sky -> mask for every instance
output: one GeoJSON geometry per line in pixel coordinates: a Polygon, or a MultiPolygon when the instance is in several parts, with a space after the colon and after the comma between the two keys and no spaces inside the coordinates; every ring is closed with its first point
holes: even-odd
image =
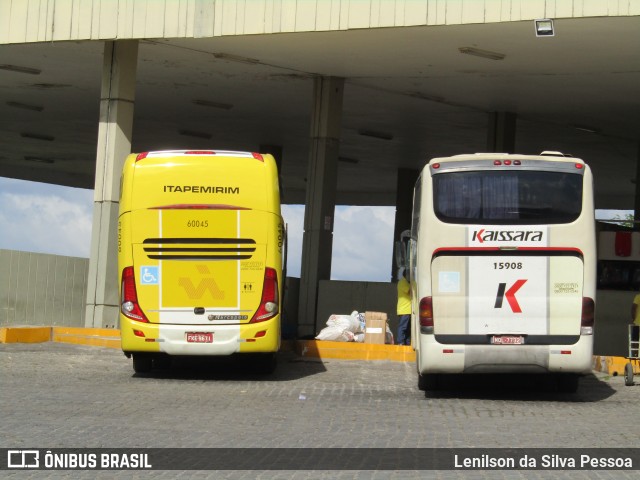
{"type": "MultiPolygon", "coordinates": [[[[93,190],[88,190],[0,177],[0,249],[17,250],[89,258],[91,238],[93,203],[93,190]]],[[[337,206],[335,214],[331,280],[390,281],[395,207],[337,206]]],[[[282,205],[282,214],[287,225],[289,241],[287,275],[299,278],[302,245],[304,210],[303,205],[282,205]]]]}
{"type": "MultiPolygon", "coordinates": [[[[0,177],[0,249],[17,250],[89,258],[92,226],[93,190],[88,190],[0,177]]],[[[331,280],[389,282],[391,277],[395,207],[347,206],[337,206],[335,213],[331,280]]],[[[287,225],[289,242],[287,272],[288,276],[299,277],[300,273],[304,212],[304,205],[282,205],[282,214],[287,225]]],[[[630,212],[620,211],[597,210],[596,218],[623,218],[630,212]]]]}

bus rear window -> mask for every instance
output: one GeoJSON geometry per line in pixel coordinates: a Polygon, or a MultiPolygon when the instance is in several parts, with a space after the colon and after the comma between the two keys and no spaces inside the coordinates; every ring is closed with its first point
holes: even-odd
{"type": "Polygon", "coordinates": [[[435,214],[441,221],[449,223],[528,224],[552,224],[569,223],[577,219],[581,213],[583,176],[578,174],[549,171],[530,171],[526,170],[506,171],[494,171],[448,172],[433,176],[435,214]]]}

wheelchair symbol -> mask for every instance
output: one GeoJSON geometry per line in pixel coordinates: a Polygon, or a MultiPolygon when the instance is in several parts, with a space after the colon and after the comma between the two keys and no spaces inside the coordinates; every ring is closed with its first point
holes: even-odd
{"type": "Polygon", "coordinates": [[[141,273],[140,277],[142,285],[157,285],[159,282],[159,276],[158,267],[154,266],[141,266],[141,273]]]}

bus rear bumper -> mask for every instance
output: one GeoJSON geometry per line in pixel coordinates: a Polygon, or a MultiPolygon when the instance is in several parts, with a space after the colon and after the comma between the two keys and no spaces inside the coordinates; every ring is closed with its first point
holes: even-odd
{"type": "Polygon", "coordinates": [[[593,336],[589,335],[581,336],[577,343],[570,345],[455,345],[438,343],[432,335],[421,335],[419,350],[417,357],[418,369],[420,374],[437,373],[548,373],[554,372],[561,373],[590,373],[592,364],[593,336]]]}
{"type": "Polygon", "coordinates": [[[277,352],[279,348],[280,338],[279,317],[267,321],[255,324],[215,325],[186,325],[141,323],[125,319],[121,317],[121,329],[122,349],[125,353],[146,352],[159,352],[171,355],[230,355],[235,353],[264,352],[277,352]],[[188,341],[194,337],[201,341],[188,341]]]}

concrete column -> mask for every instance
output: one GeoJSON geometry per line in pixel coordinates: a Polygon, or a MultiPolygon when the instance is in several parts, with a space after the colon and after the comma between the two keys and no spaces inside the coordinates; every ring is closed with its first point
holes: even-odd
{"type": "Polygon", "coordinates": [[[640,229],[640,140],[638,143],[636,170],[635,194],[634,209],[634,226],[634,230],[639,231],[640,229]]]}
{"type": "Polygon", "coordinates": [[[314,99],[311,126],[311,138],[310,155],[308,167],[305,212],[298,319],[298,337],[314,336],[317,330],[316,315],[319,280],[330,280],[332,249],[332,238],[337,182],[337,171],[344,85],[344,79],[333,77],[315,78],[314,89],[314,99]]]}
{"type": "Polygon", "coordinates": [[[396,201],[396,212],[394,230],[394,254],[392,260],[392,267],[391,278],[394,282],[398,280],[397,276],[398,266],[395,259],[395,242],[398,241],[402,232],[411,228],[413,205],[413,194],[415,185],[421,170],[399,168],[397,174],[396,201]]]}
{"type": "Polygon", "coordinates": [[[100,110],[98,145],[97,150],[92,237],[88,279],[85,327],[118,328],[118,313],[117,228],[120,175],[125,158],[130,153],[134,107],[138,42],[134,41],[111,41],[105,42],[100,110]]]}
{"type": "Polygon", "coordinates": [[[515,142],[516,124],[517,114],[508,112],[490,112],[488,120],[487,152],[506,153],[515,153],[515,142]]]}
{"type": "Polygon", "coordinates": [[[282,167],[282,163],[283,147],[279,145],[272,145],[264,144],[259,146],[259,153],[271,154],[275,159],[278,172],[278,182],[279,184],[280,198],[282,202],[284,199],[284,193],[282,187],[282,173],[281,171],[282,167]]]}

